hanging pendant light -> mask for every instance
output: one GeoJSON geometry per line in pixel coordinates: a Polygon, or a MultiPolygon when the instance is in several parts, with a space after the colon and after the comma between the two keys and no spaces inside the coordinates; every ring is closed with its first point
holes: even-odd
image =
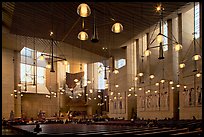
{"type": "Polygon", "coordinates": [[[81,31],[78,35],[78,39],[83,40],[87,40],[88,39],[88,35],[85,31],[81,31]]]}
{"type": "Polygon", "coordinates": [[[42,53],[41,56],[40,55],[39,60],[42,60],[40,61],[44,60],[44,57],[42,53]]]}
{"type": "Polygon", "coordinates": [[[87,17],[91,14],[91,10],[89,6],[85,3],[83,3],[79,5],[77,9],[77,14],[81,16],[82,17],[87,17]]]}
{"type": "Polygon", "coordinates": [[[186,64],[183,63],[179,64],[179,68],[181,68],[181,69],[185,67],[185,65],[186,64]]]}
{"type": "Polygon", "coordinates": [[[178,43],[177,42],[174,46],[174,50],[177,52],[181,50],[182,49],[182,45],[178,43]]]}
{"type": "Polygon", "coordinates": [[[163,38],[162,34],[158,34],[157,37],[157,41],[159,45],[162,41],[163,43],[163,38]]]}
{"type": "Polygon", "coordinates": [[[111,28],[112,32],[117,33],[119,33],[123,31],[123,27],[122,24],[117,22],[118,23],[113,24],[112,29],[111,28]]]}
{"type": "Polygon", "coordinates": [[[201,59],[201,56],[197,54],[195,54],[192,58],[192,60],[197,61],[201,59]]]}
{"type": "Polygon", "coordinates": [[[151,53],[152,52],[148,49],[146,50],[145,50],[144,54],[146,57],[150,55],[151,53]]]}
{"type": "Polygon", "coordinates": [[[79,40],[83,40],[83,41],[88,39],[88,35],[84,30],[84,19],[82,19],[82,30],[83,31],[79,32],[78,37],[79,40]]]}
{"type": "Polygon", "coordinates": [[[96,28],[95,15],[95,9],[94,12],[94,21],[93,34],[91,41],[94,43],[97,43],[99,41],[97,27],[96,28]]]}

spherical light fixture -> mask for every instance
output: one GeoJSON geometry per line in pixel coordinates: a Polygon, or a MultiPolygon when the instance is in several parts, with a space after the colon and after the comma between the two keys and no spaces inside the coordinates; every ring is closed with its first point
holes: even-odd
{"type": "Polygon", "coordinates": [[[174,47],[174,50],[177,52],[182,49],[182,45],[178,43],[176,43],[174,47]]]}
{"type": "Polygon", "coordinates": [[[143,73],[141,71],[138,75],[141,77],[142,75],[143,77],[143,73]]]}
{"type": "Polygon", "coordinates": [[[149,56],[151,53],[151,51],[149,50],[145,50],[144,54],[145,56],[149,56]]]}
{"type": "Polygon", "coordinates": [[[90,8],[87,4],[83,3],[79,5],[77,9],[77,14],[81,16],[82,17],[88,17],[91,13],[91,9],[90,8]]]}
{"type": "Polygon", "coordinates": [[[83,41],[88,39],[88,35],[85,31],[81,31],[78,35],[78,39],[83,41]]]}
{"type": "Polygon", "coordinates": [[[160,43],[163,41],[163,36],[160,34],[158,34],[156,40],[157,38],[157,42],[160,43]]]}
{"type": "Polygon", "coordinates": [[[51,68],[51,64],[49,62],[46,66],[47,69],[50,69],[51,68]]]}
{"type": "Polygon", "coordinates": [[[159,82],[164,83],[166,81],[163,79],[159,82]]]}
{"type": "Polygon", "coordinates": [[[135,81],[139,80],[138,79],[138,77],[135,77],[135,81]]]}
{"type": "Polygon", "coordinates": [[[171,89],[176,89],[173,87],[171,87],[171,89]]]}
{"type": "Polygon", "coordinates": [[[119,33],[123,31],[123,27],[122,24],[117,22],[118,23],[113,24],[112,29],[111,28],[112,32],[117,33],[119,33]]]}
{"type": "Polygon", "coordinates": [[[169,84],[172,85],[173,83],[173,81],[170,81],[169,84]]]}
{"type": "Polygon", "coordinates": [[[68,63],[65,59],[64,64],[65,65],[69,64],[68,63]]]}
{"type": "Polygon", "coordinates": [[[180,84],[178,84],[175,86],[179,88],[180,86],[180,84]]]}
{"type": "Polygon", "coordinates": [[[42,60],[40,61],[44,60],[44,57],[42,53],[41,56],[40,55],[39,60],[42,60]]]}
{"type": "Polygon", "coordinates": [[[74,82],[78,82],[79,80],[78,79],[74,79],[74,82]]]}
{"type": "Polygon", "coordinates": [[[183,63],[179,64],[179,68],[181,68],[181,69],[185,67],[185,65],[186,64],[183,63]]]}
{"type": "Polygon", "coordinates": [[[91,81],[89,80],[86,82],[89,84],[91,84],[91,81]]]}
{"type": "Polygon", "coordinates": [[[151,78],[149,79],[153,79],[154,77],[154,75],[152,73],[149,77],[151,78]]]}
{"type": "Polygon", "coordinates": [[[196,76],[196,77],[200,77],[201,75],[201,73],[197,73],[196,76]]]}
{"type": "Polygon", "coordinates": [[[201,59],[201,56],[197,54],[195,54],[192,58],[192,60],[196,61],[201,59]]]}

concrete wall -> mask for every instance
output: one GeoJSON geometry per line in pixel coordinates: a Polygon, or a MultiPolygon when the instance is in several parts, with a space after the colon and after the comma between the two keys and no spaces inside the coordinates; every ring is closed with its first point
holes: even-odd
{"type": "Polygon", "coordinates": [[[58,113],[57,106],[57,98],[54,98],[53,96],[50,98],[46,98],[46,95],[42,94],[31,94],[27,93],[29,94],[25,94],[23,95],[25,96],[21,97],[22,105],[22,114],[26,116],[29,118],[34,117],[32,118],[37,118],[37,114],[41,111],[40,110],[45,112],[45,116],[47,117],[51,117],[52,116],[56,113],[58,113]]]}
{"type": "Polygon", "coordinates": [[[14,92],[14,76],[13,78],[14,72],[14,65],[13,60],[14,52],[15,51],[3,48],[2,49],[2,118],[4,118],[8,119],[10,115],[10,111],[13,110],[14,112],[14,96],[10,96],[12,95],[10,94],[14,92]]]}
{"type": "MultiPolygon", "coordinates": [[[[127,88],[131,88],[132,84],[133,77],[137,75],[141,71],[145,73],[143,77],[144,83],[141,83],[141,81],[136,81],[137,105],[137,116],[141,118],[150,119],[158,118],[159,119],[170,118],[191,119],[193,115],[200,120],[202,114],[201,109],[202,105],[197,103],[198,101],[198,96],[199,92],[197,88],[201,91],[202,85],[202,79],[200,76],[199,78],[195,77],[196,73],[201,71],[202,65],[202,60],[196,61],[198,71],[193,73],[194,67],[195,69],[194,62],[191,58],[194,54],[193,45],[193,4],[192,2],[191,4],[180,10],[181,14],[180,18],[171,15],[167,17],[168,21],[168,31],[172,31],[173,36],[183,45],[183,49],[179,52],[175,52],[173,48],[174,45],[169,45],[168,51],[164,51],[165,60],[158,60],[159,54],[159,48],[151,49],[152,53],[149,57],[144,57],[143,59],[144,63],[142,68],[142,54],[146,48],[146,45],[142,44],[142,38],[145,33],[150,33],[149,36],[151,36],[152,32],[154,26],[138,35],[132,40],[131,40],[126,43],[127,47],[127,73],[126,71],[127,79],[127,88]],[[188,92],[192,88],[196,89],[196,91],[192,93],[192,99],[195,103],[191,105],[182,105],[188,102],[184,100],[187,98],[187,90],[185,93],[183,88],[186,84],[188,92]],[[179,69],[179,64],[185,60],[186,66],[183,70],[179,69]],[[134,39],[138,39],[139,46],[135,49],[133,47],[134,43],[134,39]],[[156,77],[150,81],[149,76],[152,73],[156,77]],[[163,77],[166,80],[164,84],[160,83],[160,81],[163,77]],[[173,80],[174,84],[169,86],[169,80],[173,80]],[[181,86],[180,88],[175,88],[178,82],[181,86]],[[154,84],[159,81],[160,85],[158,87],[154,84]],[[136,53],[137,58],[135,62],[133,59],[136,53]],[[139,87],[143,87],[141,91],[138,90],[139,87]],[[151,89],[150,93],[147,93],[148,89],[151,89]],[[150,101],[152,103],[147,103],[150,101]],[[181,24],[178,22],[181,21],[181,24]]],[[[202,50],[202,46],[196,45],[197,53],[201,55],[202,50]]],[[[133,101],[127,101],[127,108],[130,109],[133,101]]],[[[149,47],[156,46],[156,42],[155,42],[149,47]]],[[[168,33],[168,36],[172,38],[171,33],[168,33]]],[[[198,39],[197,42],[199,43],[203,40],[198,39]]],[[[168,43],[172,42],[169,39],[168,43]]],[[[155,35],[153,38],[157,36],[155,35]]]]}

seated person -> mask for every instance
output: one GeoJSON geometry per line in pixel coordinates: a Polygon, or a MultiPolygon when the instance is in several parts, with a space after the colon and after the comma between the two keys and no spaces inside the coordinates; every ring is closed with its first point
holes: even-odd
{"type": "Polygon", "coordinates": [[[37,123],[35,129],[34,127],[34,132],[38,132],[37,133],[43,130],[41,129],[39,123],[37,123]]]}

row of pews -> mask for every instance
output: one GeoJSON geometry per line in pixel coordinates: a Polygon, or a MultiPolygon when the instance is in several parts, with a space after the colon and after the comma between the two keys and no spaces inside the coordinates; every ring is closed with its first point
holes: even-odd
{"type": "MultiPolygon", "coordinates": [[[[126,135],[131,136],[133,135],[138,136],[161,135],[163,136],[168,135],[175,136],[182,135],[199,136],[203,136],[202,131],[201,125],[201,121],[181,121],[177,122],[173,121],[165,121],[167,122],[162,121],[158,121],[158,125],[156,126],[146,126],[148,125],[147,121],[145,122],[143,121],[147,125],[139,126],[135,124],[138,122],[122,121],[100,121],[102,122],[97,122],[90,124],[70,124],[72,123],[66,124],[41,124],[42,131],[38,133],[34,132],[35,125],[20,125],[12,126],[18,129],[20,129],[27,132],[27,135],[31,134],[44,135],[107,135],[111,136],[120,135],[126,135]],[[132,125],[128,125],[128,123],[130,124],[132,125]]],[[[140,124],[142,123],[142,120],[141,122],[140,120],[140,124]]]]}

